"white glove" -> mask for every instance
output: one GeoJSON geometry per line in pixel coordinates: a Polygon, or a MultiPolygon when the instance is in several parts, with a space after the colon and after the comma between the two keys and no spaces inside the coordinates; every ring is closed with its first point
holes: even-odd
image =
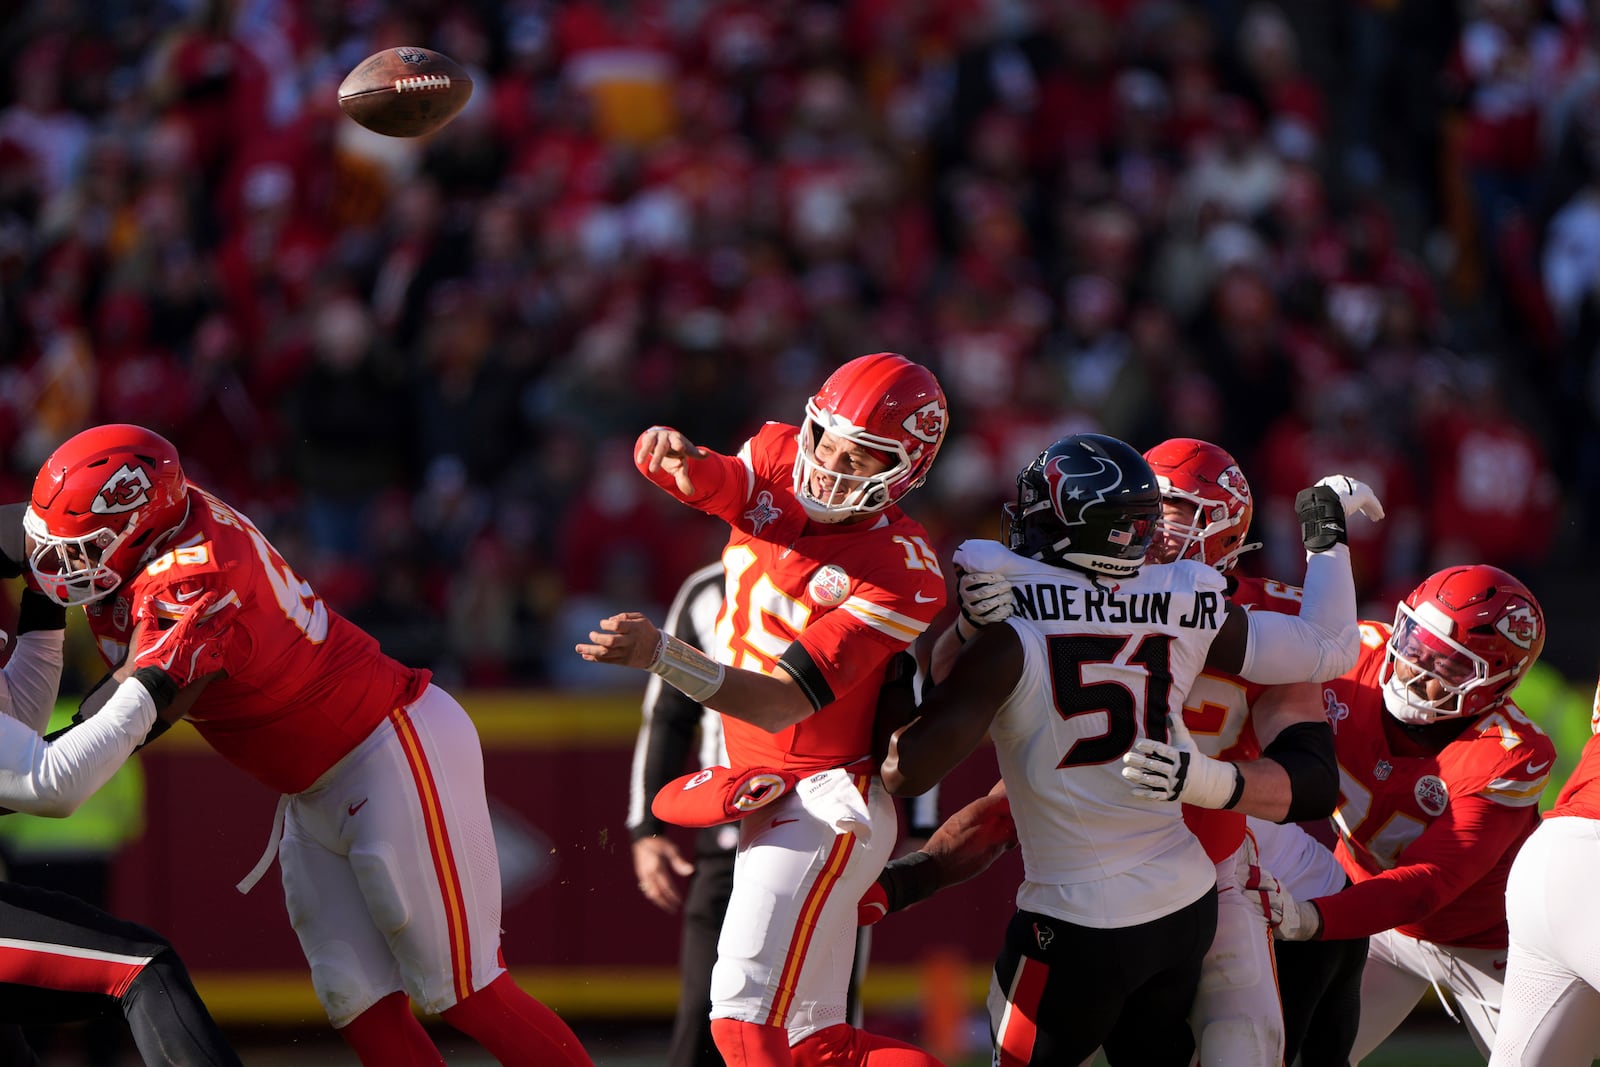
{"type": "Polygon", "coordinates": [[[1131,750],[1123,755],[1122,776],[1128,781],[1135,796],[1145,800],[1167,801],[1178,800],[1201,807],[1217,809],[1231,808],[1242,794],[1243,774],[1234,763],[1215,759],[1199,751],[1185,725],[1181,712],[1167,716],[1172,744],[1147,738],[1137,741],[1131,750]]]}
{"type": "Polygon", "coordinates": [[[1004,575],[996,572],[962,571],[958,578],[958,594],[961,611],[956,623],[959,637],[965,642],[979,628],[1004,621],[1015,612],[1012,585],[1004,575]]]}
{"type": "Polygon", "coordinates": [[[852,833],[862,845],[869,843],[872,833],[871,815],[866,802],[850,774],[842,768],[835,768],[806,777],[796,787],[796,793],[802,806],[808,813],[829,825],[838,835],[852,833]]]}
{"type": "Polygon", "coordinates": [[[1343,508],[1346,518],[1358,512],[1365,515],[1374,522],[1382,520],[1385,514],[1383,507],[1373,490],[1364,483],[1346,475],[1332,475],[1321,479],[1315,484],[1332,489],[1338,497],[1343,508]]]}
{"type": "Polygon", "coordinates": [[[1313,939],[1322,931],[1322,917],[1314,901],[1297,901],[1270,872],[1257,868],[1259,879],[1245,886],[1246,891],[1260,893],[1268,923],[1277,939],[1288,941],[1301,941],[1313,939]]]}

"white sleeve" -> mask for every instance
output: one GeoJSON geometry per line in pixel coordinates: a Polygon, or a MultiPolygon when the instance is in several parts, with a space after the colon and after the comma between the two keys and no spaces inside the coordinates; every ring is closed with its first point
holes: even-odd
{"type": "Polygon", "coordinates": [[[1308,553],[1303,603],[1298,617],[1272,612],[1246,612],[1250,634],[1239,674],[1248,680],[1264,684],[1284,684],[1306,681],[1320,682],[1339,677],[1355,665],[1361,649],[1353,580],[1347,545],[1339,544],[1323,552],[1308,553]]]}
{"type": "Polygon", "coordinates": [[[10,660],[0,674],[0,714],[18,721],[35,733],[44,733],[58,693],[64,658],[64,630],[35,630],[17,636],[10,660]]]}
{"type": "Polygon", "coordinates": [[[65,818],[106,782],[146,736],[157,716],[154,700],[143,684],[134,678],[122,683],[100,713],[51,743],[13,718],[0,717],[0,806],[30,814],[65,818]]]}

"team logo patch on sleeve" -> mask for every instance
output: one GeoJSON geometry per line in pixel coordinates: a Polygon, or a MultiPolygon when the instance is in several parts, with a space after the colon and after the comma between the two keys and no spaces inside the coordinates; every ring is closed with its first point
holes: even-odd
{"type": "Polygon", "coordinates": [[[824,606],[833,606],[843,602],[848,594],[850,581],[844,570],[836,565],[831,564],[821,567],[811,578],[808,588],[808,593],[817,604],[824,606]]]}
{"type": "Polygon", "coordinates": [[[1441,778],[1435,775],[1425,775],[1417,781],[1414,792],[1418,804],[1428,815],[1437,817],[1443,813],[1448,803],[1448,788],[1441,778]]]}
{"type": "Polygon", "coordinates": [[[132,511],[149,503],[152,484],[148,474],[142,467],[123,464],[98,490],[91,505],[91,512],[97,514],[118,514],[132,511]]]}

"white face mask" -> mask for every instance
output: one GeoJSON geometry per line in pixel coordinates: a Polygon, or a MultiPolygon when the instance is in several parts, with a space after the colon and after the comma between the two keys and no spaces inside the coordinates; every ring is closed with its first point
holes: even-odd
{"type": "Polygon", "coordinates": [[[1386,710],[1398,720],[1413,726],[1461,715],[1465,697],[1474,690],[1499,682],[1504,675],[1489,678],[1487,662],[1449,636],[1450,620],[1432,602],[1422,602],[1415,610],[1402,603],[1398,609],[1393,630],[1386,648],[1386,677],[1382,687],[1386,710]],[[1439,695],[1430,699],[1426,692],[1432,682],[1439,695]]]}
{"type": "Polygon", "coordinates": [[[793,478],[793,490],[811,520],[827,523],[847,521],[884,510],[894,501],[890,487],[910,470],[911,460],[901,443],[869,433],[830,413],[819,410],[814,403],[808,403],[806,418],[801,424],[793,478]],[[828,457],[818,459],[817,448],[837,447],[843,444],[889,459],[884,469],[871,473],[835,470],[826,465],[828,457]]]}

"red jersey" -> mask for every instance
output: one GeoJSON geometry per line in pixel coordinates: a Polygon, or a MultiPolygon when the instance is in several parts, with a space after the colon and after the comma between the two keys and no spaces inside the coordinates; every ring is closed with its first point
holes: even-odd
{"type": "MultiPolygon", "coordinates": [[[[722,557],[726,576],[725,600],[716,623],[714,648],[705,650],[729,666],[775,675],[784,652],[798,640],[817,670],[794,675],[819,707],[813,715],[777,734],[724,715],[726,747],[733,767],[781,766],[804,772],[848,764],[870,754],[878,694],[888,660],[926,630],[946,602],[945,579],[922,526],[895,507],[854,523],[827,524],[810,521],[792,490],[798,428],[791,425],[768,423],[733,458],[712,452],[690,463],[697,494],[684,502],[727,521],[733,529],[722,557]]],[[[677,497],[675,479],[660,472],[647,476],[677,497]]]]}
{"type": "Polygon", "coordinates": [[[1600,734],[1592,737],[1585,745],[1578,764],[1559,793],[1556,802],[1544,817],[1573,816],[1600,819],[1600,734]]]}
{"type": "Polygon", "coordinates": [[[86,606],[88,624],[108,665],[124,659],[137,608],[148,595],[177,611],[207,590],[236,594],[242,604],[229,631],[225,660],[227,675],[207,685],[187,718],[219,754],[274,790],[291,794],[305,789],[366,737],[392,711],[416,701],[430,682],[430,671],[405,667],[381,652],[375,639],[331,610],[288,566],[250,521],[223,502],[190,485],[190,513],[168,550],[106,599],[86,606]]]}
{"type": "MultiPolygon", "coordinates": [[[[1260,758],[1261,747],[1254,730],[1249,708],[1265,687],[1228,673],[1206,669],[1191,688],[1184,704],[1184,722],[1204,753],[1227,761],[1248,761],[1260,758]]],[[[1232,855],[1243,841],[1246,825],[1245,815],[1237,811],[1201,808],[1184,804],[1183,819],[1215,863],[1232,855]]],[[[1230,576],[1230,604],[1250,610],[1298,614],[1303,598],[1301,588],[1257,577],[1230,576]]]]}
{"type": "Polygon", "coordinates": [[[1324,686],[1340,770],[1340,799],[1334,817],[1340,840],[1335,853],[1354,885],[1339,894],[1318,899],[1327,940],[1357,937],[1393,928],[1408,936],[1448,946],[1496,949],[1507,946],[1504,892],[1511,861],[1539,822],[1537,806],[1556,753],[1552,741],[1511,702],[1462,724],[1462,731],[1442,747],[1417,741],[1418,729],[1408,730],[1384,708],[1380,684],[1391,626],[1364,621],[1360,659],[1352,671],[1324,686]]]}

